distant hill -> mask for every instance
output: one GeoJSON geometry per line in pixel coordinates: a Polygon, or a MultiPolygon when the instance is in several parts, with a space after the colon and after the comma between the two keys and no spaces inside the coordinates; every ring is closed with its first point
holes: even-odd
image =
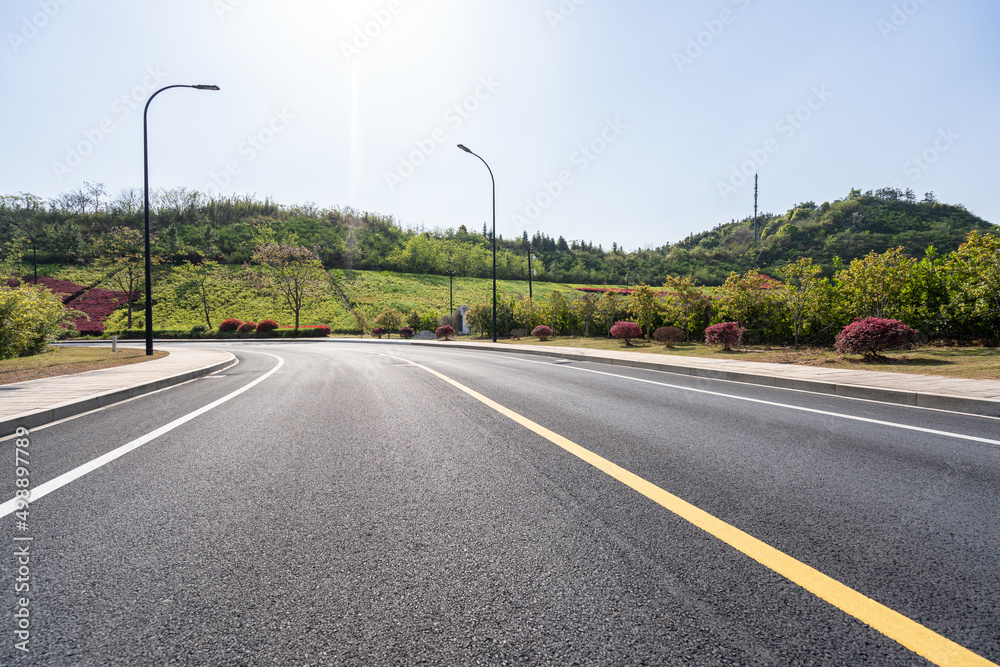
{"type": "MultiPolygon", "coordinates": [[[[785,263],[807,255],[831,273],[837,258],[846,263],[855,258],[897,246],[920,258],[930,245],[942,254],[955,249],[972,229],[997,233],[1000,228],[970,213],[963,206],[938,203],[930,192],[920,201],[909,191],[886,188],[874,191],[852,190],[846,198],[829,203],[802,202],[783,215],[763,214],[758,218],[758,239],[754,239],[752,218],[726,223],[673,244],[626,252],[615,243],[609,249],[583,240],[554,239],[543,232],[509,239],[497,237],[499,279],[527,280],[529,247],[534,258],[531,267],[536,281],[602,285],[662,284],[666,275],[692,276],[709,285],[720,285],[731,272],[757,268],[766,274],[785,263]]],[[[245,197],[206,199],[202,194],[181,189],[155,192],[151,222],[158,255],[170,265],[204,256],[234,265],[249,260],[263,227],[269,227],[280,237],[294,232],[299,243],[315,247],[326,268],[388,271],[392,272],[488,278],[492,273],[491,241],[487,230],[405,228],[392,217],[345,208],[320,209],[311,204],[291,206],[245,197]]],[[[87,264],[94,254],[94,241],[114,226],[142,227],[141,191],[129,189],[110,197],[99,183],[48,202],[29,194],[0,197],[0,247],[29,230],[37,242],[39,263],[87,264]]]]}
{"type": "Polygon", "coordinates": [[[973,230],[998,233],[1000,228],[972,214],[961,205],[950,205],[937,202],[930,192],[920,202],[909,192],[888,188],[863,193],[855,189],[844,199],[816,205],[812,200],[795,205],[783,215],[766,214],[758,217],[758,242],[753,241],[753,218],[721,225],[710,231],[693,235],[665,250],[665,263],[672,271],[693,275],[710,284],[719,284],[730,272],[756,268],[765,273],[771,273],[779,266],[802,257],[810,257],[831,273],[836,257],[845,263],[874,251],[881,253],[891,247],[902,246],[908,254],[920,258],[931,245],[940,255],[954,250],[964,241],[967,233],[973,230]]]}

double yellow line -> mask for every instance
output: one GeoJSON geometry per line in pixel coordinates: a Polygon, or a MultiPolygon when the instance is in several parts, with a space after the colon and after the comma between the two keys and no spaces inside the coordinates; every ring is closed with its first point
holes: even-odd
{"type": "Polygon", "coordinates": [[[746,533],[562,436],[499,404],[466,386],[432,369],[407,359],[391,357],[422,369],[586,462],[782,576],[935,664],[943,666],[999,666],[975,653],[746,533]]]}

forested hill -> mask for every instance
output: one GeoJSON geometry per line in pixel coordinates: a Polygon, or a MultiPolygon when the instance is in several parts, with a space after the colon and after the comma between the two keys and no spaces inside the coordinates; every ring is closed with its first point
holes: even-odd
{"type": "MultiPolygon", "coordinates": [[[[912,193],[888,188],[864,193],[853,189],[846,198],[817,206],[813,201],[796,204],[785,215],[763,214],[758,219],[758,239],[754,240],[752,218],[727,223],[674,244],[626,252],[616,244],[607,249],[583,240],[552,239],[543,232],[511,239],[498,238],[498,274],[500,278],[527,279],[529,242],[536,259],[531,264],[538,280],[598,284],[661,284],[666,275],[692,276],[707,284],[720,284],[731,272],[757,268],[766,274],[788,261],[807,255],[830,271],[838,256],[842,262],[897,245],[919,258],[930,245],[942,254],[956,249],[970,230],[997,232],[998,228],[967,211],[963,206],[938,203],[930,193],[918,202],[912,193]]],[[[242,198],[205,199],[201,194],[180,189],[156,193],[151,224],[156,238],[156,252],[165,262],[179,262],[203,256],[234,264],[248,261],[263,227],[270,227],[280,237],[293,232],[300,244],[315,245],[326,267],[384,270],[412,273],[489,277],[491,271],[490,240],[486,230],[405,228],[390,216],[340,209],[320,209],[313,205],[284,206],[271,201],[242,198]]],[[[99,183],[47,202],[29,194],[0,197],[0,246],[20,237],[26,258],[31,258],[25,230],[35,236],[39,263],[86,263],[94,256],[94,242],[115,226],[142,226],[142,192],[131,188],[110,197],[99,183]]]]}

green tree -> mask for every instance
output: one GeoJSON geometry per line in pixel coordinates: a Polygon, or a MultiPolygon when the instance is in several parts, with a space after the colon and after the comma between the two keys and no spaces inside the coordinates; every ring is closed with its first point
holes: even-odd
{"type": "Polygon", "coordinates": [[[945,270],[949,277],[950,309],[958,316],[966,320],[973,319],[991,329],[994,335],[1000,334],[1000,236],[993,234],[982,234],[974,231],[969,234],[965,243],[947,257],[944,264],[945,270]]]}
{"type": "Polygon", "coordinates": [[[4,283],[0,283],[0,360],[37,354],[43,351],[46,347],[72,319],[83,314],[65,308],[59,296],[42,287],[27,284],[14,288],[4,283]]]}
{"type": "Polygon", "coordinates": [[[577,318],[583,324],[583,335],[588,338],[591,325],[598,313],[600,302],[600,298],[598,294],[587,292],[583,292],[573,300],[572,307],[577,318]]]}
{"type": "Polygon", "coordinates": [[[784,282],[784,287],[776,291],[776,297],[784,303],[791,323],[795,348],[799,346],[800,335],[811,321],[821,321],[829,311],[830,295],[829,284],[826,278],[821,277],[822,268],[812,263],[811,258],[801,258],[794,262],[790,262],[777,270],[777,274],[784,282]]]}
{"type": "Polygon", "coordinates": [[[203,256],[198,263],[186,262],[175,269],[179,279],[179,287],[183,290],[189,290],[194,293],[201,305],[206,324],[210,330],[214,329],[211,319],[211,315],[214,305],[214,295],[220,284],[220,266],[216,261],[206,260],[203,256]]]}
{"type": "Polygon", "coordinates": [[[599,301],[598,311],[600,320],[606,328],[608,338],[611,338],[611,329],[617,319],[619,310],[619,304],[618,291],[613,289],[609,289],[604,292],[599,301]]]}
{"type": "Polygon", "coordinates": [[[665,312],[667,317],[672,323],[685,331],[688,340],[690,340],[691,333],[708,325],[708,313],[710,305],[710,300],[698,286],[698,281],[690,277],[681,277],[667,276],[663,284],[664,290],[668,293],[665,299],[665,312]]]}
{"type": "Polygon", "coordinates": [[[305,304],[325,296],[330,291],[329,279],[314,249],[287,243],[270,242],[257,246],[252,256],[253,266],[246,267],[248,276],[255,287],[277,301],[283,301],[295,315],[295,330],[300,326],[300,312],[305,304]]]}
{"type": "MultiPolygon", "coordinates": [[[[145,280],[144,234],[140,230],[124,227],[114,227],[98,239],[94,246],[96,258],[95,265],[112,271],[110,281],[120,290],[128,294],[127,309],[127,328],[132,329],[134,303],[138,297],[140,288],[145,280]]],[[[160,258],[152,253],[151,265],[160,264],[160,258]]],[[[151,237],[151,244],[155,241],[151,237]]]]}
{"type": "Polygon", "coordinates": [[[739,326],[751,332],[757,341],[782,339],[785,335],[783,303],[775,297],[777,290],[773,281],[755,269],[750,269],[744,275],[733,272],[718,291],[717,316],[723,320],[735,320],[739,326]]]}
{"type": "Polygon", "coordinates": [[[636,319],[638,324],[645,329],[644,335],[649,338],[652,325],[660,309],[660,298],[656,291],[646,284],[639,284],[632,291],[629,303],[629,311],[636,319]]]}
{"type": "Polygon", "coordinates": [[[375,320],[375,325],[386,329],[390,334],[400,328],[402,321],[402,315],[398,309],[391,307],[384,307],[375,320]]]}
{"type": "Polygon", "coordinates": [[[916,260],[906,255],[901,247],[894,247],[881,254],[873,252],[864,257],[853,260],[848,267],[837,272],[834,277],[839,305],[848,321],[872,317],[897,319],[911,325],[915,323],[917,307],[914,298],[916,260]]]}

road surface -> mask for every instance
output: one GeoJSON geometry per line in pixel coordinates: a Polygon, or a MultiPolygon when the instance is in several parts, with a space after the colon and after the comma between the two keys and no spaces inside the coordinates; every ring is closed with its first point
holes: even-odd
{"type": "Polygon", "coordinates": [[[16,508],[16,439],[0,441],[5,542],[1,665],[542,665],[859,665],[989,664],[1000,659],[1000,420],[640,370],[524,356],[412,346],[311,342],[222,343],[240,359],[230,370],[33,431],[26,436],[32,500],[25,516],[16,508]]]}

